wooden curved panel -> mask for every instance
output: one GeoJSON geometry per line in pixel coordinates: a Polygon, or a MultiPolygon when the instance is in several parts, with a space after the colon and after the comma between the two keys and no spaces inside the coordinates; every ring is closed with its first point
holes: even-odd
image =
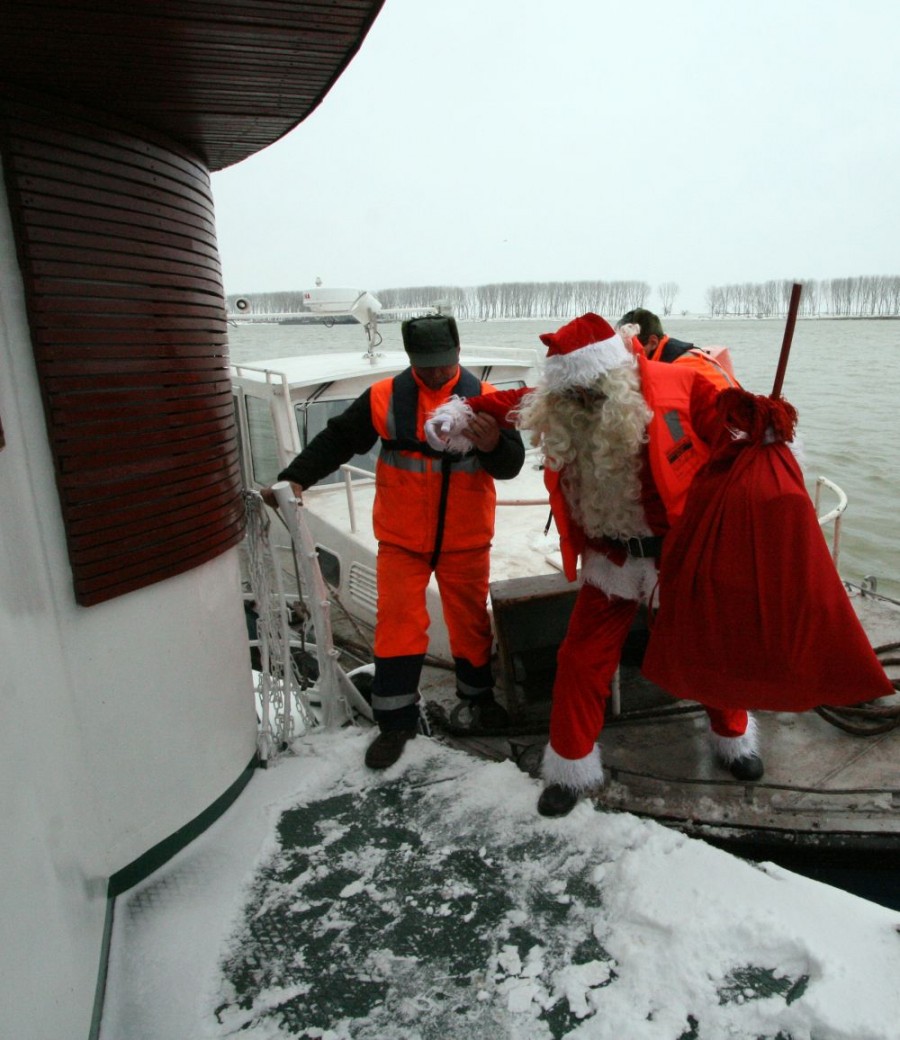
{"type": "MultiPolygon", "coordinates": [[[[0,77],[19,87],[53,93],[95,109],[113,111],[177,140],[214,172],[244,159],[280,138],[315,110],[361,45],[384,0],[126,0],[29,0],[4,4],[0,37],[0,77]]],[[[99,147],[94,154],[101,160],[107,153],[99,147]]]]}
{"type": "Polygon", "coordinates": [[[243,534],[243,513],[228,362],[225,310],[208,172],[201,163],[162,138],[109,117],[22,95],[3,100],[2,149],[33,342],[78,602],[88,606],[188,570],[233,546],[243,534]]]}

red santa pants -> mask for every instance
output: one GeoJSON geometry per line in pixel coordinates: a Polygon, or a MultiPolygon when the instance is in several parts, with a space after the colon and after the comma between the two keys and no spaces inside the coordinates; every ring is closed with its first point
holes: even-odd
{"type": "MultiPolygon", "coordinates": [[[[607,597],[599,588],[585,584],[579,591],[566,634],[557,655],[557,671],[553,690],[550,729],[550,745],[561,757],[572,760],[582,759],[590,753],[603,728],[612,679],[618,666],[622,648],[638,609],[638,601],[607,597]]],[[[747,729],[748,717],[745,710],[719,709],[705,706],[713,732],[728,738],[740,737],[747,729]]]]}

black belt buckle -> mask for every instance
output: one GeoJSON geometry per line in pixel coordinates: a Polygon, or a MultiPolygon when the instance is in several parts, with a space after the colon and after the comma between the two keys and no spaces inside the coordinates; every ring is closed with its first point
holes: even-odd
{"type": "Polygon", "coordinates": [[[660,556],[662,540],[660,536],[651,536],[644,537],[633,537],[626,540],[623,544],[629,556],[637,558],[657,559],[660,556]]]}

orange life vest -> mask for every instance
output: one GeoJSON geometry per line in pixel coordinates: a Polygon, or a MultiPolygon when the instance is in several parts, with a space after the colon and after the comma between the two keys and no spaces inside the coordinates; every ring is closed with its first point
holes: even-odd
{"type": "Polygon", "coordinates": [[[718,347],[700,348],[694,347],[673,361],[673,365],[695,369],[719,389],[740,385],[735,376],[733,369],[729,351],[727,347],[718,347]]]}
{"type": "MultiPolygon", "coordinates": [[[[411,370],[373,384],[370,393],[372,423],[383,441],[376,467],[376,492],[373,514],[374,531],[377,539],[417,553],[429,553],[483,547],[493,538],[496,495],[493,478],[483,469],[476,455],[454,456],[431,453],[424,439],[424,421],[432,411],[454,394],[460,392],[459,379],[453,380],[438,390],[431,390],[419,381],[411,370]],[[397,428],[399,423],[412,422],[410,415],[405,418],[395,381],[414,379],[415,411],[414,430],[397,428]]],[[[491,392],[493,387],[460,368],[482,394],[491,392]]],[[[411,388],[401,383],[399,389],[405,396],[411,388]]]]}
{"type": "Polygon", "coordinates": [[[656,363],[638,355],[638,362],[642,393],[653,414],[648,427],[649,441],[648,445],[649,461],[655,484],[665,507],[670,524],[681,515],[688,489],[695,475],[709,457],[709,447],[698,436],[691,423],[690,408],[691,389],[699,371],[694,366],[656,363]]]}

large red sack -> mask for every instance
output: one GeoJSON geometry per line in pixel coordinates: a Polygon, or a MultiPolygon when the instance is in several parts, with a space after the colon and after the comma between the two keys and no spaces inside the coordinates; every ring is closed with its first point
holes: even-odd
{"type": "Polygon", "coordinates": [[[855,613],[836,570],[797,463],[786,443],[764,443],[765,427],[792,426],[796,415],[790,407],[790,422],[777,410],[786,403],[744,394],[730,401],[757,413],[741,426],[749,431],[745,441],[721,440],[712,459],[692,483],[683,515],[666,537],[660,567],[659,604],[643,666],[644,675],[673,695],[717,707],[801,712],[818,705],[846,705],[892,695],[893,688],[855,613]]]}

